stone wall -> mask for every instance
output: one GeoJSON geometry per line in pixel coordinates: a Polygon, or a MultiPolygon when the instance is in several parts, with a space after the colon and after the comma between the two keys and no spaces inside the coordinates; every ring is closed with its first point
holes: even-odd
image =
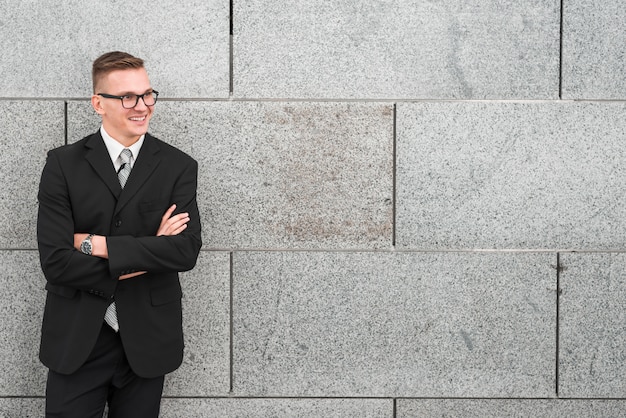
{"type": "Polygon", "coordinates": [[[596,0],[351,0],[339,1],[199,0],[177,1],[0,1],[0,175],[0,282],[6,294],[0,312],[0,417],[41,417],[46,370],[36,359],[45,292],[36,249],[35,226],[38,182],[48,149],[78,140],[97,129],[100,121],[89,105],[91,61],[108,50],[124,50],[145,59],[153,85],[161,94],[150,132],[190,153],[200,163],[199,192],[204,244],[196,269],[183,274],[186,351],[183,366],[166,378],[162,417],[377,417],[626,416],[626,67],[626,10],[621,3],[596,0]]]}

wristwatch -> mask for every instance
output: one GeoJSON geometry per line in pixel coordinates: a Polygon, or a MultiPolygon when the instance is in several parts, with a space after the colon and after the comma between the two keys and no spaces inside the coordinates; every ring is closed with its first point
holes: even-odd
{"type": "Polygon", "coordinates": [[[80,251],[83,253],[88,255],[92,255],[92,251],[93,249],[91,240],[94,235],[95,234],[90,234],[81,242],[80,247],[80,251]]]}

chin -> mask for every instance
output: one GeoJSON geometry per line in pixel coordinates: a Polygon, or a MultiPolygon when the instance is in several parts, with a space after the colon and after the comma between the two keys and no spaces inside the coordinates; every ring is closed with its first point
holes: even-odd
{"type": "Polygon", "coordinates": [[[147,124],[143,127],[139,128],[139,129],[135,127],[134,129],[129,130],[133,135],[140,136],[146,134],[148,130],[148,126],[147,124]]]}

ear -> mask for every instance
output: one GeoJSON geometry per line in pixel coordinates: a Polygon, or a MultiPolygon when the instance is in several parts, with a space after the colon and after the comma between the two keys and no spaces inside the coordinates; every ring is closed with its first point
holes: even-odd
{"type": "Polygon", "coordinates": [[[105,112],[103,108],[101,103],[102,97],[94,94],[91,98],[91,103],[94,109],[98,114],[103,115],[105,112]]]}

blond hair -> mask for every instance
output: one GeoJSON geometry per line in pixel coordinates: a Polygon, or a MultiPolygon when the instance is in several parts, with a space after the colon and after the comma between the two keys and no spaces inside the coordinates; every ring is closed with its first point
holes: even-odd
{"type": "Polygon", "coordinates": [[[114,52],[109,52],[102,55],[93,62],[92,71],[93,92],[97,93],[96,88],[98,84],[102,79],[103,77],[112,72],[118,70],[144,68],[144,61],[140,58],[135,57],[127,53],[119,51],[112,51],[114,52]]]}

